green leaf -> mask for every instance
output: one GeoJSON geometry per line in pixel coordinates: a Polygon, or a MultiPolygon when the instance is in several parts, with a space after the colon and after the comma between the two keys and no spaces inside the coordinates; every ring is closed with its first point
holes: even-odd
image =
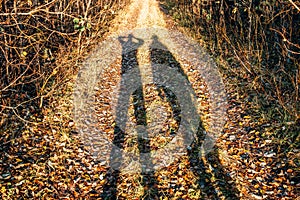
{"type": "Polygon", "coordinates": [[[76,24],[74,26],[75,31],[76,30],[80,29],[80,25],[76,24]]]}
{"type": "Polygon", "coordinates": [[[80,27],[79,31],[82,32],[86,29],[85,28],[83,25],[82,27],[80,27]]]}
{"type": "Polygon", "coordinates": [[[87,29],[91,29],[92,27],[90,23],[87,23],[86,27],[87,29]]]}
{"type": "Polygon", "coordinates": [[[79,18],[74,18],[73,21],[76,25],[77,24],[79,23],[79,18]]]}

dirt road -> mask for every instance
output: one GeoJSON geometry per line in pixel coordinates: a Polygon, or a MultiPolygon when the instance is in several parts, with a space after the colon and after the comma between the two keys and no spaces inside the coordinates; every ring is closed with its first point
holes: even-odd
{"type": "Polygon", "coordinates": [[[224,89],[216,67],[199,45],[173,28],[174,24],[160,9],[158,2],[153,0],[139,1],[135,0],[116,17],[110,30],[106,36],[107,40],[102,43],[83,69],[78,80],[79,89],[77,93],[85,95],[75,97],[75,101],[83,112],[76,113],[79,119],[76,124],[84,124],[81,129],[83,133],[82,138],[86,138],[84,143],[93,148],[94,152],[104,165],[108,165],[108,170],[105,174],[102,198],[107,199],[125,198],[130,199],[158,199],[163,196],[173,199],[186,199],[213,198],[231,195],[236,196],[233,184],[218,185],[215,178],[231,180],[224,173],[217,154],[212,148],[223,126],[225,113],[224,89]],[[94,88],[96,88],[96,107],[87,104],[94,99],[83,101],[86,96],[93,97],[94,88]],[[94,122],[89,120],[95,111],[96,116],[94,122]],[[90,124],[97,124],[96,130],[89,128],[90,124]],[[217,173],[213,173],[213,168],[220,168],[217,173]],[[99,130],[103,133],[99,137],[99,130]],[[210,152],[209,159],[206,157],[210,152]],[[85,94],[91,92],[89,96],[85,94]]]}

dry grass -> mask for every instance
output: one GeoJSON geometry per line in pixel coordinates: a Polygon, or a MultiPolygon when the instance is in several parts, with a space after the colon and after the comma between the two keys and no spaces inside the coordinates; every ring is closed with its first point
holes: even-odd
{"type": "Polygon", "coordinates": [[[289,128],[284,131],[276,132],[278,138],[290,137],[287,142],[293,147],[299,142],[298,129],[300,121],[299,93],[300,91],[300,67],[299,63],[300,45],[299,10],[296,4],[292,1],[231,1],[227,0],[223,1],[206,1],[202,0],[194,1],[181,1],[178,3],[172,0],[161,1],[162,8],[177,21],[179,25],[191,30],[191,35],[195,38],[215,57],[220,69],[223,73],[225,82],[231,87],[236,87],[237,96],[242,97],[253,104],[252,110],[255,110],[262,119],[267,123],[271,123],[275,126],[285,126],[289,128]]]}
{"type": "MultiPolygon", "coordinates": [[[[77,1],[78,0],[66,1],[60,1],[56,0],[50,1],[5,1],[0,1],[0,71],[0,94],[1,98],[0,117],[0,127],[4,130],[8,128],[14,121],[19,121],[21,126],[25,124],[36,123],[35,117],[41,117],[42,108],[49,105],[49,99],[55,90],[56,90],[69,81],[69,76],[75,73],[80,63],[86,56],[91,47],[100,40],[104,33],[108,31],[110,23],[115,16],[118,10],[124,7],[129,1],[95,0],[77,1]]],[[[8,138],[15,138],[16,134],[11,134],[8,138]]]]}
{"type": "MultiPolygon", "coordinates": [[[[273,197],[291,199],[297,196],[297,165],[299,168],[299,135],[299,95],[299,22],[297,5],[292,1],[280,1],[272,3],[268,1],[253,2],[239,1],[235,4],[230,1],[185,1],[165,0],[162,6],[183,26],[204,46],[216,57],[227,87],[231,106],[228,113],[230,119],[224,129],[224,135],[217,144],[223,148],[205,158],[198,159],[197,143],[187,157],[154,174],[158,182],[152,186],[140,176],[120,176],[121,181],[116,188],[120,197],[129,199],[158,196],[162,199],[211,199],[218,196],[222,199],[228,199],[242,193],[245,200],[268,195],[273,197]],[[221,191],[217,195],[213,191],[221,191]]],[[[128,1],[76,1],[60,1],[54,0],[48,3],[39,4],[34,0],[20,3],[0,0],[1,12],[0,17],[1,109],[0,129],[5,131],[0,137],[0,188],[2,199],[27,198],[51,199],[66,198],[72,199],[99,198],[109,180],[108,169],[101,164],[92,160],[88,152],[77,139],[72,114],[72,97],[73,82],[70,78],[95,43],[101,41],[117,11],[125,5],[128,1]]]]}
{"type": "MultiPolygon", "coordinates": [[[[266,161],[267,165],[275,165],[282,170],[286,171],[288,182],[294,184],[299,177],[300,165],[299,153],[300,111],[299,103],[300,81],[300,73],[299,56],[300,52],[299,3],[292,1],[271,1],[267,0],[261,1],[245,1],[241,0],[235,1],[226,0],[220,1],[207,1],[203,0],[187,1],[161,0],[161,8],[177,22],[185,32],[197,40],[214,57],[223,76],[223,80],[226,85],[230,106],[228,113],[230,119],[225,129],[224,139],[229,135],[233,138],[239,138],[234,142],[225,140],[220,144],[228,153],[230,169],[239,171],[237,185],[242,185],[240,191],[246,199],[269,197],[277,193],[276,198],[280,198],[284,195],[299,194],[299,184],[290,188],[291,193],[284,193],[272,185],[268,189],[270,193],[264,193],[264,186],[251,185],[255,183],[247,180],[247,170],[249,166],[242,164],[237,155],[240,150],[246,149],[252,157],[249,162],[260,163],[259,155],[254,149],[259,147],[258,152],[266,152],[270,150],[277,153],[273,160],[266,161]],[[257,143],[270,144],[255,147],[250,138],[256,138],[257,143]],[[231,127],[244,127],[241,132],[237,132],[231,127]],[[238,143],[249,144],[250,146],[240,147],[238,143]],[[289,174],[292,170],[293,174],[289,174]]],[[[261,176],[277,177],[281,175],[267,170],[261,176]]],[[[269,184],[268,180],[262,180],[262,185],[269,184]]]]}

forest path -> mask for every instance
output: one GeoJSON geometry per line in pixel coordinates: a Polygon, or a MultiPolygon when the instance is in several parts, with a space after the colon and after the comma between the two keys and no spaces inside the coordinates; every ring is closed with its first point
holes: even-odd
{"type": "MultiPolygon", "coordinates": [[[[108,61],[104,68],[98,81],[96,100],[97,104],[96,113],[99,120],[98,127],[106,134],[113,145],[102,144],[100,148],[96,148],[101,159],[106,158],[105,164],[109,163],[109,168],[103,176],[104,180],[103,191],[101,195],[102,199],[115,199],[119,198],[134,199],[201,199],[224,198],[228,196],[235,199],[237,192],[233,183],[222,184],[232,179],[226,175],[217,152],[211,152],[209,158],[203,155],[206,150],[210,152],[215,140],[208,131],[221,133],[220,126],[209,127],[212,120],[219,121],[222,126],[225,106],[222,106],[222,84],[215,66],[209,60],[205,53],[182,34],[175,31],[174,22],[167,17],[160,9],[159,1],[151,0],[134,0],[114,20],[110,29],[104,38],[114,38],[107,43],[113,45],[100,47],[100,54],[96,54],[95,58],[103,58],[107,56],[108,61]],[[118,150],[130,152],[132,156],[126,156],[118,150]],[[114,171],[115,166],[120,167],[126,166],[120,171],[114,171]],[[138,89],[130,91],[133,87],[141,87],[142,93],[138,89]],[[207,140],[203,141],[203,134],[209,135],[207,140]],[[215,112],[217,116],[213,116],[209,112],[215,112]],[[220,106],[213,101],[220,101],[220,106]],[[117,61],[111,62],[112,57],[117,61]],[[134,76],[129,75],[136,72],[134,76]]],[[[88,133],[89,142],[84,142],[90,146],[95,146],[94,142],[99,135],[88,133]]],[[[90,73],[89,69],[85,79],[92,79],[90,73]]]]}
{"type": "Polygon", "coordinates": [[[113,26],[111,27],[109,32],[115,34],[119,34],[119,33],[134,29],[140,28],[155,27],[167,27],[166,18],[165,14],[160,10],[158,2],[154,0],[133,0],[131,4],[127,6],[124,10],[120,12],[113,22],[113,26]]]}
{"type": "MultiPolygon", "coordinates": [[[[131,4],[126,7],[114,20],[112,23],[113,25],[108,32],[108,36],[118,36],[129,31],[138,29],[143,30],[141,29],[158,28],[163,28],[167,29],[168,28],[166,20],[166,15],[160,10],[159,3],[154,0],[133,0],[131,4]]],[[[146,29],[144,33],[143,31],[135,36],[143,40],[144,44],[138,48],[137,57],[137,61],[138,61],[141,72],[143,78],[146,79],[146,75],[149,79],[149,75],[146,69],[142,68],[150,64],[150,56],[148,51],[152,37],[151,33],[149,33],[146,29]]],[[[158,37],[162,37],[161,35],[158,37]]]]}

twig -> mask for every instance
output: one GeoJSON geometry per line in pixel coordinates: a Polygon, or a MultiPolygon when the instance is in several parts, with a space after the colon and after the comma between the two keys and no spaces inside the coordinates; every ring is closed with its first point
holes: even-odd
{"type": "Polygon", "coordinates": [[[0,13],[0,16],[19,16],[17,15],[22,16],[33,16],[34,18],[34,14],[38,13],[39,12],[44,12],[48,14],[55,15],[63,15],[67,16],[71,18],[75,18],[77,17],[64,13],[66,12],[54,12],[48,11],[45,9],[36,9],[34,10],[33,10],[29,12],[21,13],[22,12],[14,13],[0,13]]]}
{"type": "Polygon", "coordinates": [[[234,50],[234,53],[237,58],[245,69],[251,74],[253,74],[251,71],[244,63],[241,59],[236,52],[236,50],[234,50]]]}
{"type": "Polygon", "coordinates": [[[32,122],[27,120],[21,117],[16,111],[16,107],[13,107],[1,105],[0,106],[7,109],[11,109],[16,116],[23,121],[23,122],[32,124],[37,125],[41,124],[42,123],[32,122]]]}
{"type": "Polygon", "coordinates": [[[287,39],[283,33],[275,29],[271,28],[269,29],[273,31],[274,31],[281,35],[283,39],[283,41],[288,43],[289,44],[293,46],[295,46],[295,47],[300,49],[300,46],[297,44],[295,44],[291,42],[287,39]]]}
{"type": "Polygon", "coordinates": [[[291,0],[287,0],[299,11],[300,11],[300,8],[291,0]]]}
{"type": "Polygon", "coordinates": [[[8,85],[4,88],[0,90],[2,91],[1,92],[5,91],[6,90],[13,85],[22,77],[23,77],[28,70],[29,68],[29,64],[22,74],[8,85]]]}

